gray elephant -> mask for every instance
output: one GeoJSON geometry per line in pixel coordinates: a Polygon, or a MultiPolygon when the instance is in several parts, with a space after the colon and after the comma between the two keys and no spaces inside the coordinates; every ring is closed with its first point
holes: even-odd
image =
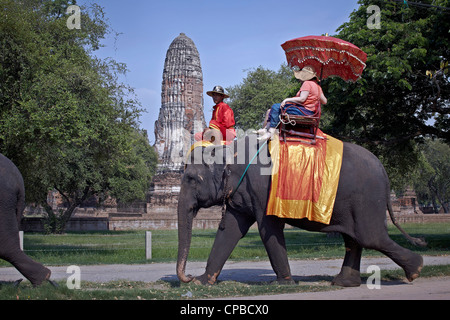
{"type": "MultiPolygon", "coordinates": [[[[191,154],[190,164],[186,165],[182,182],[178,206],[178,230],[179,240],[177,266],[177,275],[181,281],[186,283],[192,281],[203,284],[214,284],[227,260],[240,239],[245,236],[250,227],[256,222],[271,264],[279,283],[293,283],[292,277],[287,255],[283,230],[286,224],[310,231],[342,233],[345,244],[345,256],[341,272],[331,281],[335,285],[348,287],[361,285],[360,262],[363,248],[374,249],[383,253],[404,269],[408,280],[412,281],[418,277],[423,265],[423,260],[421,256],[399,245],[389,237],[386,225],[386,210],[389,210],[393,222],[409,240],[416,245],[426,245],[423,240],[411,237],[398,226],[393,218],[390,200],[390,184],[384,168],[378,159],[366,149],[350,143],[344,143],[342,164],[339,183],[332,217],[329,225],[309,221],[305,219],[283,219],[265,214],[270,189],[271,179],[270,175],[261,175],[262,169],[266,169],[271,164],[262,164],[258,161],[248,167],[255,149],[255,137],[245,137],[245,143],[235,142],[233,153],[227,164],[225,155],[229,153],[225,147],[208,147],[201,150],[200,161],[195,150],[191,154]],[[195,278],[185,273],[192,235],[192,222],[200,208],[205,208],[226,203],[226,210],[216,236],[207,264],[205,273],[195,278]],[[236,155],[246,152],[245,164],[236,164],[236,155]],[[220,160],[222,153],[224,161],[204,161],[212,158],[220,160]]],[[[263,146],[260,154],[270,157],[268,148],[263,146]]]]}
{"type": "Polygon", "coordinates": [[[0,258],[9,262],[36,287],[40,285],[45,281],[50,279],[51,271],[39,263],[33,260],[29,257],[20,249],[19,230],[20,223],[25,205],[25,190],[22,176],[17,167],[7,158],[0,154],[0,235],[0,258]]]}

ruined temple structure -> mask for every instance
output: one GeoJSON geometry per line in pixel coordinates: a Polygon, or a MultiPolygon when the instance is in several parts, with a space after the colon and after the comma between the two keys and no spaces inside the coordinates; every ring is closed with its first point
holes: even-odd
{"type": "Polygon", "coordinates": [[[203,76],[199,53],[193,41],[182,32],[178,37],[174,39],[167,51],[163,74],[161,101],[161,107],[159,117],[155,124],[155,147],[159,155],[159,163],[158,172],[181,172],[184,165],[186,154],[190,147],[194,142],[194,134],[202,130],[206,126],[204,117],[203,100],[203,76]]]}
{"type": "MultiPolygon", "coordinates": [[[[147,215],[154,218],[159,217],[176,220],[176,215],[182,175],[184,170],[184,165],[186,161],[187,153],[194,142],[194,133],[201,132],[206,126],[204,115],[203,94],[203,76],[199,53],[193,41],[182,32],[171,44],[167,52],[163,73],[161,101],[161,107],[159,117],[155,124],[155,147],[159,155],[159,163],[157,173],[152,181],[147,202],[147,215]]],[[[208,214],[208,219],[217,219],[215,214],[208,214]]]]}
{"type": "Polygon", "coordinates": [[[415,192],[412,188],[408,188],[401,197],[397,197],[394,192],[391,192],[391,198],[392,206],[394,214],[401,215],[405,215],[422,214],[422,213],[416,202],[417,196],[415,192]]]}

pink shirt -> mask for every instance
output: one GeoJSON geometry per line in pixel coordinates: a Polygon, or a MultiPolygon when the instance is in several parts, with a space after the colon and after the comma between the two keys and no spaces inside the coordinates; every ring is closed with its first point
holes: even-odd
{"type": "Polygon", "coordinates": [[[317,107],[319,102],[320,102],[320,98],[323,93],[322,89],[316,82],[312,81],[305,81],[297,95],[299,98],[302,91],[306,91],[310,92],[306,100],[302,105],[307,109],[313,112],[316,112],[317,107]]]}

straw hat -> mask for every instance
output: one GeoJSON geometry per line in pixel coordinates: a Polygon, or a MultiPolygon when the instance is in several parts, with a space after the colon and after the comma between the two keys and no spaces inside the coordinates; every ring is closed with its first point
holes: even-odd
{"type": "Polygon", "coordinates": [[[312,79],[316,77],[317,79],[317,75],[315,70],[314,67],[310,66],[306,66],[301,70],[298,69],[300,68],[293,68],[294,74],[296,78],[302,81],[307,81],[312,79]]]}
{"type": "Polygon", "coordinates": [[[211,96],[215,93],[220,94],[224,96],[224,98],[229,98],[229,97],[225,92],[223,88],[224,87],[219,86],[215,86],[212,91],[208,91],[207,94],[207,95],[213,97],[211,96]]]}

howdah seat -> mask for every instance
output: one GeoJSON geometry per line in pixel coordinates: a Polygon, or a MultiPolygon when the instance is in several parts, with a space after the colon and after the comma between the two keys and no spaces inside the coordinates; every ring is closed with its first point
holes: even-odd
{"type": "Polygon", "coordinates": [[[321,105],[319,101],[316,113],[310,116],[289,114],[287,111],[291,108],[299,108],[294,105],[289,105],[285,108],[281,107],[280,122],[280,141],[298,141],[315,145],[318,139],[322,138],[317,136],[317,132],[320,124],[321,114],[321,105]]]}

